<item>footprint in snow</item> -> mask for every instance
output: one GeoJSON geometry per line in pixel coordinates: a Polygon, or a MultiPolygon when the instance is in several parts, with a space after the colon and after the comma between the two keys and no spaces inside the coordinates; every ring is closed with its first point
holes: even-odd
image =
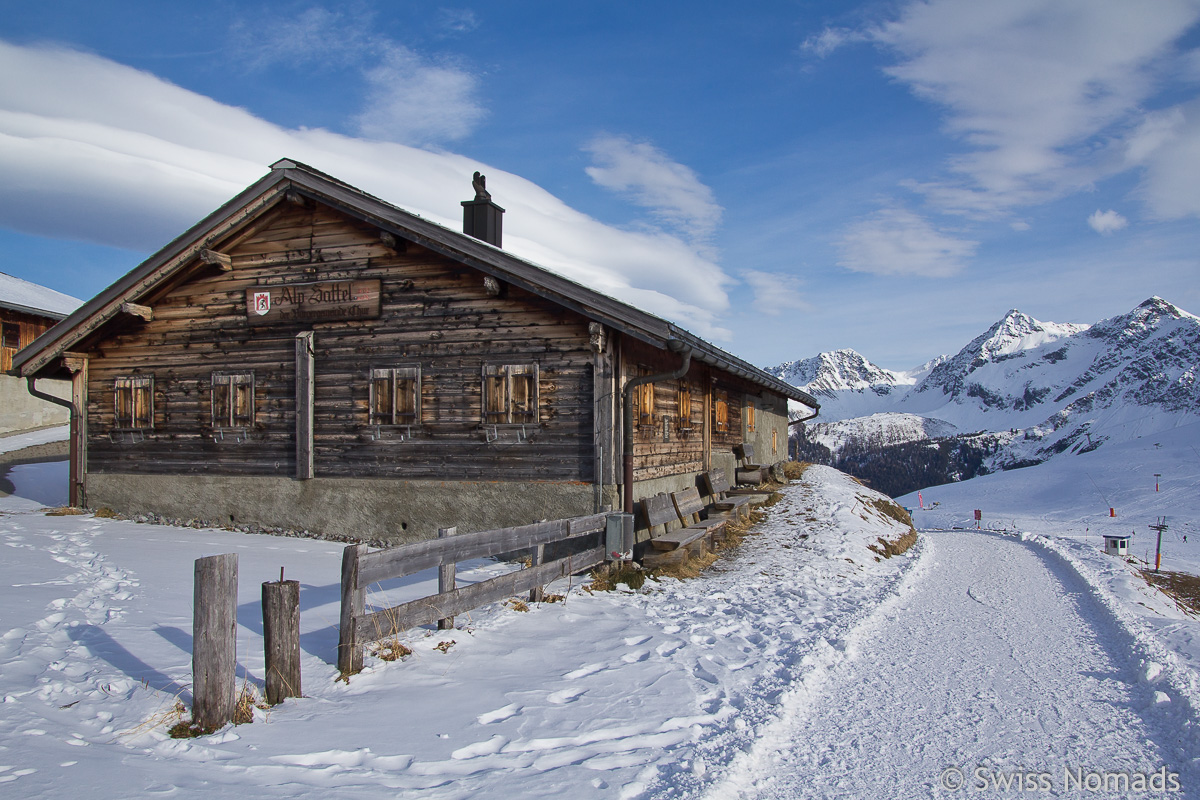
{"type": "Polygon", "coordinates": [[[547,698],[550,703],[558,705],[566,704],[575,700],[584,693],[585,690],[572,688],[558,691],[550,694],[547,698]]]}
{"type": "Polygon", "coordinates": [[[640,635],[638,636],[626,637],[624,640],[625,645],[630,647],[639,645],[644,643],[651,638],[649,635],[640,635]]]}
{"type": "Polygon", "coordinates": [[[638,663],[646,660],[649,656],[649,650],[639,649],[626,654],[621,659],[624,663],[629,664],[638,663]]]}
{"type": "Polygon", "coordinates": [[[481,724],[488,724],[505,720],[517,715],[522,712],[522,707],[516,704],[510,704],[501,708],[482,714],[477,717],[477,721],[481,724]]]}
{"type": "Polygon", "coordinates": [[[662,643],[656,648],[656,652],[659,656],[668,657],[677,651],[682,645],[681,641],[673,640],[662,643]]]}
{"type": "Polygon", "coordinates": [[[604,663],[591,663],[567,673],[562,676],[565,680],[576,680],[602,671],[608,668],[608,665],[604,663]]]}

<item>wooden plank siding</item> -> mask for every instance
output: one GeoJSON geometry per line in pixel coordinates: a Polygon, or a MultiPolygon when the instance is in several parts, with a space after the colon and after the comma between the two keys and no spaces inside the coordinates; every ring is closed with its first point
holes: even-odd
{"type": "Polygon", "coordinates": [[[314,430],[315,473],[317,477],[589,482],[593,479],[593,364],[587,319],[512,286],[489,296],[479,272],[411,243],[394,249],[381,242],[378,229],[317,204],[309,208],[283,202],[268,212],[269,222],[227,250],[233,270],[199,269],[187,280],[143,301],[154,309],[152,321],[123,319],[93,346],[89,377],[89,472],[290,475],[295,471],[295,334],[313,330],[316,368],[314,430]],[[382,315],[377,319],[333,322],[287,322],[253,327],[246,323],[246,289],[305,282],[380,279],[382,315]],[[526,426],[527,441],[516,442],[521,426],[499,426],[500,439],[490,443],[482,418],[482,372],[484,364],[534,364],[538,365],[538,424],[526,426]],[[369,424],[371,368],[419,364],[421,371],[420,425],[377,428],[369,424]],[[245,431],[214,429],[211,417],[211,387],[213,371],[254,371],[254,425],[245,431]],[[143,436],[114,428],[113,380],[130,374],[154,376],[154,426],[143,436]]]}
{"type": "Polygon", "coordinates": [[[39,336],[55,324],[55,320],[0,307],[0,372],[6,372],[12,368],[13,356],[21,349],[29,345],[39,336]]]}

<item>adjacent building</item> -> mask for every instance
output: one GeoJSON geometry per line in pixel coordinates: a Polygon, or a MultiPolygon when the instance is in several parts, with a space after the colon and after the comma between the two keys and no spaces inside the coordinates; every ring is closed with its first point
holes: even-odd
{"type": "MultiPolygon", "coordinates": [[[[66,408],[32,396],[27,392],[25,383],[6,374],[12,367],[15,354],[82,304],[80,300],[49,288],[0,272],[0,435],[8,433],[68,423],[69,414],[66,408]]],[[[49,394],[62,398],[69,395],[70,385],[48,383],[43,387],[49,394]]]]}
{"type": "Polygon", "coordinates": [[[769,465],[787,458],[788,399],[818,408],[810,396],[669,322],[538,267],[501,249],[502,209],[493,202],[477,174],[475,199],[463,202],[465,233],[434,224],[297,162],[287,160],[17,354],[11,372],[25,378],[73,381],[72,496],[74,503],[240,524],[270,524],[398,542],[433,536],[439,526],[473,530],[583,514],[694,485],[700,472],[718,466],[733,475],[737,445],[753,443],[756,462],[769,465]]]}

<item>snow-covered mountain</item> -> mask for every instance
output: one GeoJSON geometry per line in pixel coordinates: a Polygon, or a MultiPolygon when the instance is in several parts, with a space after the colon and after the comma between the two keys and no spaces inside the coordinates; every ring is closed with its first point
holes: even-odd
{"type": "Polygon", "coordinates": [[[888,399],[901,397],[930,371],[948,357],[942,356],[913,370],[902,372],[892,371],[874,364],[853,349],[840,349],[819,354],[811,358],[788,362],[768,369],[772,374],[794,385],[802,387],[822,404],[821,420],[831,421],[869,415],[880,409],[880,404],[888,399]]]}
{"type": "Polygon", "coordinates": [[[809,424],[809,440],[836,444],[835,451],[852,441],[867,446],[906,431],[914,435],[921,428],[909,416],[931,420],[928,439],[944,435],[935,422],[963,431],[994,432],[986,466],[994,469],[1043,461],[1059,453],[1088,451],[1104,444],[1165,432],[1200,415],[1200,319],[1155,296],[1128,313],[1090,325],[1045,323],[1014,309],[957,353],[908,372],[895,372],[878,367],[853,351],[837,351],[774,368],[772,372],[817,396],[822,401],[821,429],[809,424]],[[889,422],[888,415],[906,415],[889,422]]]}
{"type": "Polygon", "coordinates": [[[807,423],[806,430],[808,440],[826,447],[834,454],[839,453],[844,446],[852,442],[860,446],[875,448],[954,435],[959,430],[953,425],[943,421],[911,414],[886,412],[840,421],[807,423]]]}

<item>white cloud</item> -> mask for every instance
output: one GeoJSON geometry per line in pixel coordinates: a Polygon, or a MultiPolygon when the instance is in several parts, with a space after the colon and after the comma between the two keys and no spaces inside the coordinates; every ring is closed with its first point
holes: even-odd
{"type": "Polygon", "coordinates": [[[1043,202],[1091,185],[1096,180],[1124,167],[1106,145],[1142,116],[1141,104],[1157,92],[1167,63],[1179,58],[1174,43],[1200,19],[1200,7],[1192,0],[1163,0],[1154,4],[1153,14],[1138,4],[1097,3],[1092,0],[1013,0],[1001,3],[981,3],[970,0],[935,0],[908,4],[897,19],[874,30],[874,39],[899,53],[901,61],[886,71],[921,97],[945,109],[945,129],[967,145],[967,151],[949,162],[947,178],[913,185],[945,210],[981,215],[999,214],[1015,207],[1043,202]]]}
{"type": "Polygon", "coordinates": [[[670,159],[666,154],[649,143],[636,142],[625,136],[604,135],[594,139],[583,148],[592,155],[595,164],[585,170],[595,183],[605,188],[628,194],[634,203],[647,209],[663,222],[682,231],[694,241],[703,242],[711,236],[720,221],[723,210],[716,202],[710,188],[702,183],[693,170],[670,159]]]}
{"type": "Polygon", "coordinates": [[[291,67],[317,65],[328,68],[337,68],[359,64],[376,56],[382,40],[370,32],[370,17],[360,14],[351,19],[342,13],[319,7],[311,7],[295,15],[265,14],[235,19],[231,26],[231,54],[251,69],[258,70],[280,65],[291,67]]]}
{"type": "Polygon", "coordinates": [[[34,234],[87,241],[148,252],[156,250],[268,171],[268,165],[283,157],[295,158],[429,219],[457,230],[461,224],[460,200],[469,199],[471,173],[482,170],[497,201],[506,208],[505,249],[591,287],[678,322],[712,339],[730,335],[716,320],[729,304],[724,287],[732,282],[719,266],[677,237],[656,231],[624,231],[601,223],[573,209],[537,185],[464,156],[345,136],[323,130],[288,130],[135,69],[102,58],[65,49],[17,46],[0,41],[0,74],[21,78],[0,83],[0,225],[34,234]]]}
{"type": "MultiPolygon", "coordinates": [[[[254,71],[278,65],[326,69],[356,69],[361,75],[366,88],[363,110],[355,117],[356,132],[370,138],[421,146],[462,139],[473,131],[486,114],[479,99],[478,80],[466,67],[449,59],[432,60],[373,30],[371,13],[346,14],[317,6],[291,17],[252,18],[236,21],[232,27],[233,50],[254,71]]],[[[441,18],[446,31],[467,32],[477,25],[472,13],[444,11],[441,18]]]]}
{"type": "Polygon", "coordinates": [[[471,9],[455,9],[443,8],[438,11],[438,23],[446,33],[454,35],[469,33],[477,29],[480,24],[476,15],[471,9]]]}
{"type": "Polygon", "coordinates": [[[464,138],[486,114],[477,99],[477,79],[467,72],[452,65],[432,65],[405,47],[392,46],[379,65],[367,71],[366,76],[370,86],[365,109],[357,118],[359,133],[372,138],[420,145],[464,138]]]}
{"type": "Polygon", "coordinates": [[[919,215],[904,209],[885,209],[850,225],[839,242],[839,265],[853,271],[882,275],[906,275],[928,277],[944,277],[958,273],[978,247],[977,242],[960,239],[940,231],[919,215]]]}
{"type": "Polygon", "coordinates": [[[827,27],[818,34],[811,36],[802,43],[801,47],[802,51],[811,53],[820,59],[825,57],[846,44],[867,41],[869,37],[862,32],[840,27],[827,27]]]}
{"type": "Polygon", "coordinates": [[[1137,192],[1154,218],[1168,220],[1191,216],[1200,217],[1200,101],[1193,101],[1146,117],[1142,125],[1129,137],[1127,155],[1131,163],[1143,168],[1143,180],[1137,192]]]}
{"type": "Polygon", "coordinates": [[[1086,219],[1089,226],[1098,233],[1102,235],[1109,235],[1124,228],[1129,224],[1127,219],[1114,210],[1102,211],[1098,209],[1086,219]]]}
{"type": "Polygon", "coordinates": [[[754,306],[759,312],[769,316],[778,316],[781,312],[790,310],[811,311],[812,306],[795,287],[799,280],[794,274],[770,273],[754,270],[744,270],[741,274],[742,278],[752,288],[754,295],[754,306]]]}

